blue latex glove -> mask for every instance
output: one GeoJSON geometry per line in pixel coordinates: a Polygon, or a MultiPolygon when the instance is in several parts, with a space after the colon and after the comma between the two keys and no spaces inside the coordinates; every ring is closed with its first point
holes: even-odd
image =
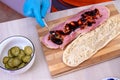
{"type": "Polygon", "coordinates": [[[45,25],[42,19],[45,17],[50,6],[50,0],[26,0],[24,4],[24,9],[23,7],[24,14],[25,16],[34,17],[35,17],[37,21],[41,27],[44,27],[45,25]]]}

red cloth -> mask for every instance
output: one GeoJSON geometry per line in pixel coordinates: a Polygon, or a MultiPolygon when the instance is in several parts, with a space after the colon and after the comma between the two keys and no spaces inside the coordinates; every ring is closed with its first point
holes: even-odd
{"type": "Polygon", "coordinates": [[[87,5],[99,3],[104,2],[111,1],[113,0],[52,0],[52,10],[51,11],[53,12],[62,10],[67,9],[68,9],[80,6],[86,6],[87,5]]]}

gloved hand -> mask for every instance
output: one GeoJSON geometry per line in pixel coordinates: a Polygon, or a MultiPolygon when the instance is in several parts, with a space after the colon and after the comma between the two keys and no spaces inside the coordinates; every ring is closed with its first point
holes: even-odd
{"type": "Polygon", "coordinates": [[[24,4],[23,11],[25,16],[34,17],[35,17],[37,21],[41,27],[44,27],[45,25],[42,19],[45,17],[50,6],[50,0],[26,0],[24,4]]]}

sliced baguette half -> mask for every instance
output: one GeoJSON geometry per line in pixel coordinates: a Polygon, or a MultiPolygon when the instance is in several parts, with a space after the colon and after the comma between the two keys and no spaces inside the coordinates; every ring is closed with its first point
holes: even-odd
{"type": "Polygon", "coordinates": [[[69,66],[74,67],[78,66],[80,64],[91,57],[99,50],[106,46],[110,41],[120,34],[120,14],[116,15],[112,17],[111,17],[105,22],[97,28],[94,30],[85,34],[82,37],[81,35],[76,38],[72,43],[70,43],[64,51],[63,53],[63,57],[62,58],[64,63],[69,66]]]}

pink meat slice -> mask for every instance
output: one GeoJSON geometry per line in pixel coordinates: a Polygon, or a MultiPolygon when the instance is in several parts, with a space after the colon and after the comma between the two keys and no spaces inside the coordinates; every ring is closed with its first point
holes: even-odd
{"type": "Polygon", "coordinates": [[[42,38],[42,42],[46,47],[50,48],[55,49],[59,48],[64,49],[66,45],[67,45],[72,41],[79,35],[81,35],[81,36],[86,33],[92,30],[93,30],[104,22],[109,18],[110,13],[108,9],[109,8],[107,8],[103,6],[94,6],[90,8],[82,11],[80,12],[74,16],[70,18],[64,22],[54,27],[52,30],[63,30],[65,25],[68,23],[70,23],[72,21],[76,21],[80,19],[82,14],[88,11],[95,10],[93,9],[98,9],[100,13],[100,14],[103,16],[98,19],[96,19],[96,23],[91,26],[92,27],[87,27],[83,29],[79,29],[79,28],[75,30],[75,31],[70,33],[69,35],[65,36],[62,44],[60,45],[58,45],[54,43],[50,40],[48,40],[48,38],[50,34],[48,33],[42,38]]]}

